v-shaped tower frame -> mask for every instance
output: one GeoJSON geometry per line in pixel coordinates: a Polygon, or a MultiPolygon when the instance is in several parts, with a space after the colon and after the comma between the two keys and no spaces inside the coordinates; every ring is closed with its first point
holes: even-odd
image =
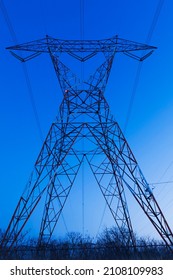
{"type": "Polygon", "coordinates": [[[155,47],[122,39],[117,36],[109,39],[101,40],[60,40],[47,36],[46,38],[15,46],[8,48],[12,53],[15,56],[23,62],[33,58],[43,53],[49,53],[61,88],[63,93],[63,99],[59,109],[59,115],[56,120],[52,125],[45,140],[39,155],[35,163],[33,171],[23,194],[20,199],[7,229],[2,243],[2,247],[10,250],[18,239],[25,225],[45,192],[46,198],[39,236],[39,243],[43,242],[48,244],[50,240],[79,170],[84,158],[88,163],[99,187],[114,219],[116,226],[123,235],[124,244],[135,246],[135,240],[125,194],[126,187],[135,199],[168,247],[172,250],[173,240],[173,234],[134,156],[118,124],[111,115],[109,107],[104,95],[115,54],[119,52],[141,61],[148,57],[153,51],[155,47]],[[104,57],[104,62],[100,65],[92,76],[87,81],[81,81],[60,59],[60,54],[65,52],[83,63],[99,53],[102,53],[104,57]],[[23,58],[16,53],[21,50],[31,53],[23,58]],[[136,52],[142,50],[143,56],[137,56],[136,52]],[[84,141],[87,143],[84,148],[84,141]]]}

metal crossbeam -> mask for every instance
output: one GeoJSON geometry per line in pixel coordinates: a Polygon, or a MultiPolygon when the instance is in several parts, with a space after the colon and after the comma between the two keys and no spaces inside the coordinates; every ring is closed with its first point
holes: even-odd
{"type": "Polygon", "coordinates": [[[48,36],[44,38],[39,40],[37,40],[26,43],[13,46],[6,49],[9,50],[18,58],[24,61],[33,58],[38,55],[42,53],[62,53],[64,52],[69,54],[82,61],[89,59],[94,55],[99,52],[106,53],[120,52],[130,56],[136,59],[144,59],[146,54],[151,54],[156,47],[120,38],[117,36],[108,39],[100,40],[64,40],[58,39],[48,36]],[[20,51],[20,50],[29,52],[33,52],[33,54],[23,58],[14,53],[13,51],[20,51]],[[141,50],[147,52],[140,58],[132,53],[141,50]],[[77,53],[90,53],[84,58],[76,54],[77,53]]]}

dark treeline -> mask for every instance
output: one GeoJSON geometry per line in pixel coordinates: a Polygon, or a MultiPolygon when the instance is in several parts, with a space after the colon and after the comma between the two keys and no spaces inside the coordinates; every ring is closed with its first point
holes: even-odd
{"type": "MultiPolygon", "coordinates": [[[[114,260],[126,260],[130,259],[143,260],[150,260],[154,259],[163,260],[173,259],[173,253],[167,248],[163,242],[148,238],[136,238],[136,246],[126,245],[122,237],[114,227],[110,229],[105,229],[95,242],[92,238],[88,236],[84,238],[82,236],[80,233],[69,233],[64,239],[58,240],[52,240],[50,244],[48,245],[45,244],[39,245],[36,239],[30,239],[27,241],[21,238],[20,244],[7,254],[6,250],[1,249],[1,259],[23,259],[27,260],[31,259],[52,260],[114,260]]],[[[1,232],[1,238],[4,236],[1,232]]]]}

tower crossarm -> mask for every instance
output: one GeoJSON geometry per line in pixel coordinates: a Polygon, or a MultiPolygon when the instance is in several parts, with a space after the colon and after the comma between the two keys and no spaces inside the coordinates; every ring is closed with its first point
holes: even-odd
{"type": "Polygon", "coordinates": [[[68,53],[73,56],[77,53],[88,53],[87,58],[89,58],[96,54],[100,52],[104,53],[113,52],[120,52],[130,56],[135,59],[142,60],[149,56],[153,51],[156,47],[128,40],[120,38],[117,35],[111,38],[99,40],[66,40],[58,39],[48,36],[42,39],[36,40],[22,44],[17,45],[6,48],[11,51],[13,55],[20,59],[20,60],[25,61],[30,59],[42,53],[50,53],[50,51],[53,53],[60,53],[64,52],[68,53]],[[14,53],[13,51],[23,51],[32,52],[32,54],[24,58],[20,57],[16,52],[14,53]],[[141,50],[146,52],[141,55],[143,56],[137,56],[134,52],[141,50]]]}

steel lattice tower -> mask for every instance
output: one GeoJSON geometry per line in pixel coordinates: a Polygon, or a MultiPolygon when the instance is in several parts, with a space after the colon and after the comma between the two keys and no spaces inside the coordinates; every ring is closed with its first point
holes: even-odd
{"type": "Polygon", "coordinates": [[[141,61],[148,57],[153,51],[155,47],[127,40],[122,39],[117,36],[109,39],[101,40],[60,40],[47,36],[46,38],[15,46],[8,48],[12,54],[24,62],[37,56],[43,53],[49,53],[61,88],[63,93],[63,99],[59,109],[59,114],[49,131],[35,164],[33,171],[23,194],[20,199],[7,229],[2,243],[2,247],[9,251],[16,243],[26,223],[35,209],[44,193],[46,193],[46,198],[39,236],[39,244],[43,242],[48,244],[50,240],[74,182],[84,158],[88,163],[115,221],[117,227],[123,236],[124,244],[130,244],[135,247],[135,242],[132,225],[125,195],[125,189],[128,188],[130,192],[140,206],[163,240],[170,249],[173,244],[173,234],[127,142],[118,124],[111,115],[109,107],[104,95],[115,54],[119,52],[141,61]],[[87,61],[99,53],[103,55],[104,61],[97,69],[93,75],[86,81],[81,81],[60,59],[60,55],[64,52],[83,63],[87,61]],[[17,51],[24,51],[31,53],[24,58],[20,57],[17,51]],[[142,57],[136,55],[136,52],[141,50],[144,52],[142,57]],[[83,141],[86,141],[85,150],[81,149],[83,141]]]}

